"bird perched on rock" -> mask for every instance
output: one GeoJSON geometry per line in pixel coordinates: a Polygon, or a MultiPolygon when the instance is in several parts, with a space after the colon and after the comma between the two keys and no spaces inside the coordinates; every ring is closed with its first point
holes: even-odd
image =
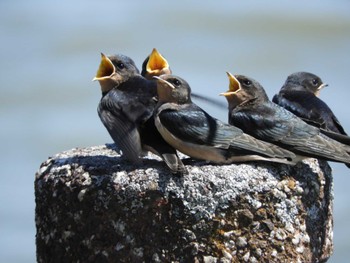
{"type": "Polygon", "coordinates": [[[224,123],[212,117],[198,106],[191,101],[191,90],[189,84],[181,78],[173,75],[163,75],[157,78],[157,83],[158,97],[159,101],[155,111],[155,123],[157,128],[165,140],[175,148],[187,155],[194,158],[210,161],[214,163],[225,164],[236,162],[259,161],[269,161],[289,164],[293,163],[294,154],[277,146],[256,139],[251,136],[244,133],[239,129],[235,127],[224,123]]]}
{"type": "MultiPolygon", "coordinates": [[[[154,48],[151,53],[144,61],[142,65],[142,68],[141,75],[148,79],[152,79],[153,76],[159,76],[165,74],[172,74],[172,71],[168,62],[158,51],[158,50],[154,48]]],[[[220,108],[225,109],[226,109],[226,105],[220,101],[196,93],[192,93],[192,97],[199,100],[203,101],[220,108]]]]}
{"type": "Polygon", "coordinates": [[[259,139],[275,144],[291,151],[301,156],[310,157],[338,162],[342,162],[346,164],[350,164],[350,147],[340,143],[322,134],[319,129],[304,122],[297,116],[269,100],[263,87],[257,81],[242,75],[233,75],[228,72],[229,82],[229,91],[220,94],[225,96],[229,105],[229,123],[240,128],[245,132],[259,139]]]}
{"type": "Polygon", "coordinates": [[[115,142],[120,148],[127,159],[135,163],[140,163],[139,157],[143,149],[149,150],[158,155],[163,159],[172,172],[177,173],[182,173],[186,171],[185,167],[180,159],[177,155],[176,150],[167,143],[162,137],[154,125],[153,112],[157,102],[156,98],[157,94],[155,81],[150,81],[141,76],[133,60],[127,56],[121,55],[106,56],[102,53],[101,62],[94,80],[98,80],[100,84],[102,92],[102,97],[98,107],[98,114],[102,122],[115,142]]]}
{"type": "Polygon", "coordinates": [[[278,94],[273,97],[273,102],[288,110],[304,120],[306,122],[321,129],[321,132],[338,141],[350,145],[350,137],[348,137],[344,129],[337,118],[327,104],[318,97],[321,90],[328,85],[323,83],[319,77],[311,73],[305,72],[299,72],[289,75],[288,77],[278,94]]]}

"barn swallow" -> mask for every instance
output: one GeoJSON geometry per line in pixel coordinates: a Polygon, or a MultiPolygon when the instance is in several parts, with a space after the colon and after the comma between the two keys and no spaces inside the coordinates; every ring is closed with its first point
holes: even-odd
{"type": "Polygon", "coordinates": [[[321,132],[330,137],[340,142],[350,145],[350,137],[348,137],[344,129],[337,118],[327,104],[318,97],[320,90],[329,85],[323,83],[319,77],[311,73],[305,72],[298,72],[288,76],[278,95],[277,93],[273,98],[273,102],[290,111],[308,123],[321,129],[321,132]]]}
{"type": "MultiPolygon", "coordinates": [[[[172,71],[168,62],[164,57],[165,56],[161,55],[154,47],[151,54],[143,61],[141,75],[150,80],[151,79],[155,76],[159,76],[165,74],[172,74],[172,71]]],[[[225,109],[227,108],[225,104],[222,102],[212,98],[195,93],[192,93],[192,97],[201,101],[203,101],[220,108],[225,109]]]]}
{"type": "Polygon", "coordinates": [[[209,161],[220,164],[227,164],[235,162],[260,161],[269,161],[290,164],[294,164],[295,154],[279,147],[256,139],[251,136],[244,133],[240,129],[222,122],[212,117],[198,106],[191,101],[191,89],[188,83],[181,78],[173,75],[163,75],[156,78],[159,101],[155,111],[155,123],[157,128],[165,140],[175,148],[187,155],[193,158],[209,161]]]}
{"type": "Polygon", "coordinates": [[[98,107],[98,114],[101,120],[116,144],[120,147],[127,159],[137,164],[141,162],[139,158],[143,150],[148,150],[160,156],[174,173],[183,173],[187,170],[177,155],[176,150],[165,141],[154,126],[153,112],[157,102],[156,97],[156,82],[147,80],[139,74],[139,72],[132,59],[123,55],[106,56],[102,54],[100,66],[94,79],[100,82],[102,93],[102,98],[98,107]]]}
{"type": "Polygon", "coordinates": [[[229,87],[229,91],[221,94],[225,96],[229,105],[229,123],[240,128],[245,132],[261,140],[269,142],[289,150],[300,156],[309,157],[350,164],[350,147],[340,143],[322,134],[318,128],[308,124],[292,113],[270,101],[264,89],[257,81],[242,75],[234,75],[227,73],[230,81],[229,87]]]}

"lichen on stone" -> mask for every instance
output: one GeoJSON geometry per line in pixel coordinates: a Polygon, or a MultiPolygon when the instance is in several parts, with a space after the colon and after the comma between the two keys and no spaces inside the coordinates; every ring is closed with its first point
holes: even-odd
{"type": "Polygon", "coordinates": [[[225,165],[215,165],[200,161],[194,161],[182,156],[189,174],[182,176],[176,176],[170,173],[160,159],[150,154],[143,158],[143,164],[137,167],[120,156],[114,145],[107,145],[81,149],[77,148],[51,157],[42,164],[35,177],[37,262],[46,262],[53,258],[58,262],[66,261],[77,262],[106,262],[110,261],[129,262],[273,262],[314,262],[326,260],[331,254],[333,249],[332,236],[332,180],[331,171],[327,163],[311,159],[306,160],[294,166],[259,162],[225,165]]]}

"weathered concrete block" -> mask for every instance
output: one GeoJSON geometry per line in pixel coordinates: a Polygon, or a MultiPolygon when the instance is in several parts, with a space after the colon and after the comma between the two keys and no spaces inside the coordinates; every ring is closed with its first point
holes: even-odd
{"type": "Polygon", "coordinates": [[[259,163],[223,165],[211,165],[204,162],[188,161],[186,166],[190,174],[178,177],[169,174],[164,164],[154,156],[145,157],[143,166],[135,168],[117,154],[112,145],[80,149],[75,149],[58,154],[44,162],[36,175],[35,183],[37,243],[37,262],[218,262],[310,262],[325,261],[331,255],[333,248],[332,202],[333,195],[331,170],[327,163],[311,159],[305,161],[294,167],[269,163],[259,163]]]}

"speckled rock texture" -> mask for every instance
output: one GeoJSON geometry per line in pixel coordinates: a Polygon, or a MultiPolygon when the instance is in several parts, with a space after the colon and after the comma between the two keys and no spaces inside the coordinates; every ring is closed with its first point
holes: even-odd
{"type": "Polygon", "coordinates": [[[330,168],[327,163],[311,159],[306,160],[293,167],[279,164],[256,162],[247,164],[213,165],[200,161],[184,160],[189,173],[181,177],[170,174],[159,158],[152,155],[146,156],[142,166],[136,167],[120,157],[113,145],[108,145],[81,149],[75,149],[55,155],[43,163],[36,175],[35,184],[36,212],[36,241],[38,262],[207,262],[319,262],[326,261],[333,251],[332,220],[333,182],[330,168]]]}

